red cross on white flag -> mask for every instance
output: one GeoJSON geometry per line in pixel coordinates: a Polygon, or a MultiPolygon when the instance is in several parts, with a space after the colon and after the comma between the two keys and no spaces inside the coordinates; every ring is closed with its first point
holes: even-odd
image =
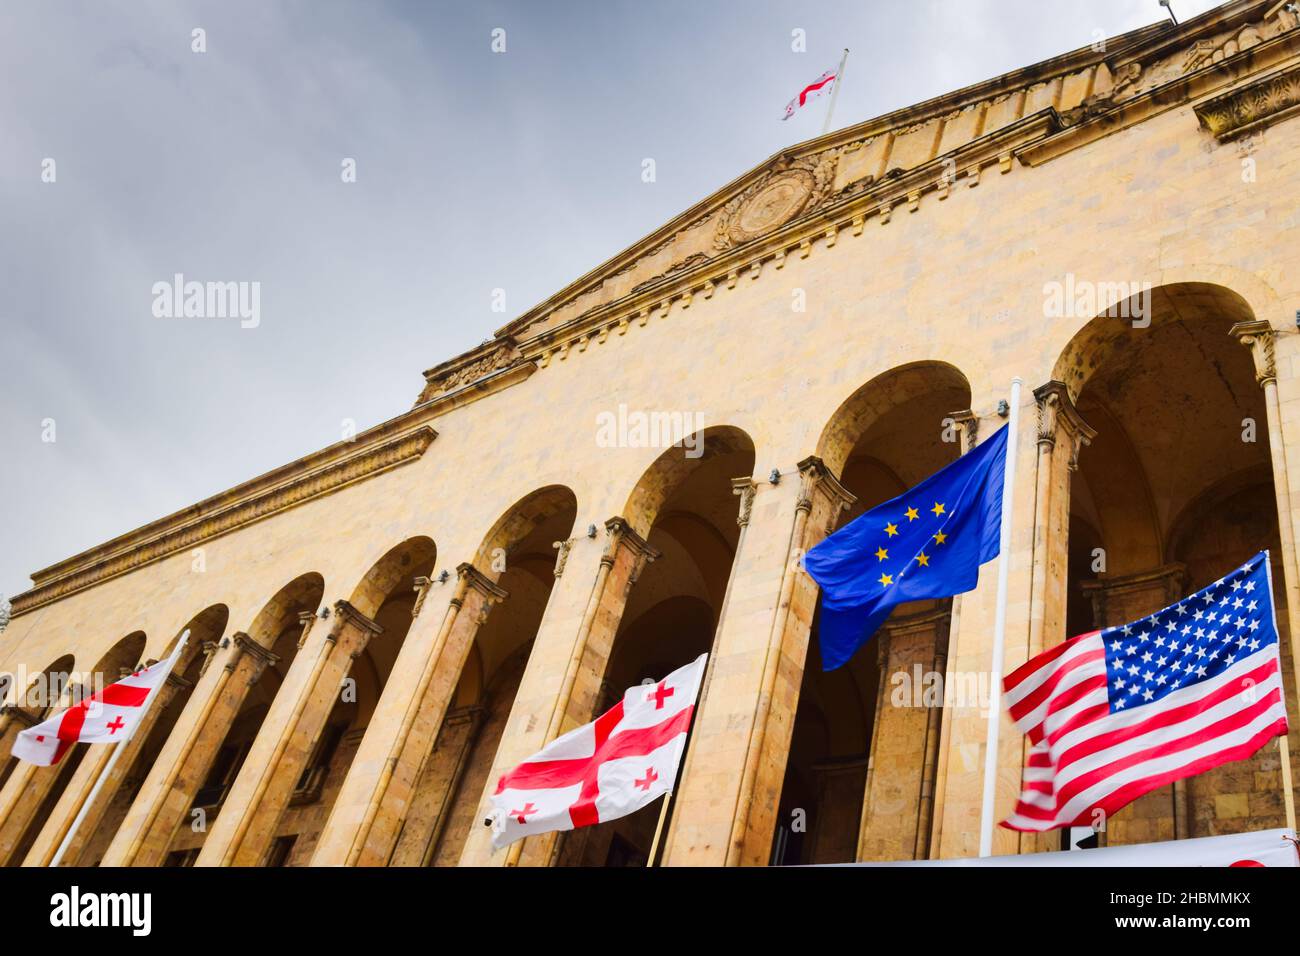
{"type": "Polygon", "coordinates": [[[155,663],[110,685],[68,709],[18,734],[12,749],[13,756],[40,766],[50,766],[58,763],[74,742],[113,743],[130,739],[144,712],[154,690],[161,685],[172,669],[181,647],[180,643],[167,659],[155,663]]]}
{"type": "Polygon", "coordinates": [[[837,69],[832,69],[825,72],[816,80],[802,89],[795,98],[790,101],[785,108],[782,120],[788,120],[800,108],[804,106],[811,100],[831,91],[836,81],[837,75],[837,69]]]}
{"type": "Polygon", "coordinates": [[[707,654],[656,682],[627,689],[621,700],[599,718],[560,737],[501,778],[491,801],[495,810],[493,844],[498,849],[528,835],[587,826],[628,815],[671,790],[674,783],[701,683],[707,654]]]}

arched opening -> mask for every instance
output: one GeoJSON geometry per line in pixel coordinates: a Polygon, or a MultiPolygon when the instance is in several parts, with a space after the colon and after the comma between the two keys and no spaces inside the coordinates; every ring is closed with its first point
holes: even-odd
{"type": "Polygon", "coordinates": [[[418,579],[427,579],[433,572],[437,555],[433,540],[423,535],[402,541],[378,559],[354,589],[348,601],[362,614],[380,624],[383,633],[368,641],[353,663],[342,688],[319,735],[278,824],[264,864],[270,866],[306,866],[373,715],[413,619],[418,579]]]}
{"type": "Polygon", "coordinates": [[[229,619],[228,607],[219,604],[211,606],[193,617],[161,653],[163,660],[173,652],[182,632],[189,630],[189,639],[167,682],[159,690],[148,715],[114,770],[114,779],[109,781],[64,855],[62,866],[94,866],[99,864],[186,704],[205,665],[204,644],[212,645],[221,640],[229,619]]]}
{"type": "MultiPolygon", "coordinates": [[[[695,453],[682,446],[668,449],[647,470],[632,493],[624,512],[629,524],[658,555],[641,572],[630,591],[614,637],[594,713],[600,714],[614,704],[628,687],[661,678],[711,649],[740,535],[738,522],[739,502],[732,480],[751,477],[755,463],[754,443],[742,430],[727,426],[703,430],[695,453]]],[[[626,817],[571,832],[561,838],[556,861],[559,865],[612,866],[644,865],[648,859],[660,810],[658,802],[626,817]]]]}
{"type": "MultiPolygon", "coordinates": [[[[11,703],[6,704],[0,716],[5,718],[5,730],[0,742],[0,758],[4,761],[0,769],[0,788],[7,781],[18,761],[11,754],[14,739],[20,731],[41,721],[51,712],[69,686],[73,675],[74,657],[69,654],[61,656],[41,671],[29,678],[11,703]]],[[[3,678],[5,685],[0,691],[0,700],[8,695],[13,677],[7,674],[3,678]]]]}
{"type": "MultiPolygon", "coordinates": [[[[1138,619],[1206,585],[1264,548],[1271,548],[1284,680],[1288,694],[1293,694],[1283,578],[1265,406],[1250,353],[1229,333],[1234,324],[1255,319],[1244,299],[1223,286],[1182,282],[1151,290],[1146,324],[1110,313],[1093,318],[1071,341],[1057,363],[1053,378],[1065,383],[1081,418],[1098,433],[1081,455],[1069,491],[1067,623],[1070,635],[1138,619]]],[[[1284,826],[1277,752],[1271,745],[1247,761],[1236,762],[1147,794],[1109,819],[1103,839],[1110,844],[1137,843],[1284,826]]]]}
{"type": "MultiPolygon", "coordinates": [[[[299,576],[282,587],[258,613],[247,635],[235,635],[235,641],[243,641],[241,660],[249,669],[233,675],[236,693],[243,693],[242,699],[233,699],[230,707],[213,713],[206,731],[195,744],[176,785],[189,791],[188,813],[171,815],[159,826],[164,854],[159,862],[167,866],[190,866],[198,855],[214,820],[218,816],[268,711],[289,670],[307,626],[312,623],[323,599],[324,579],[314,572],[299,576]]],[[[152,863],[152,858],[141,854],[136,863],[152,863]]]]}
{"type": "Polygon", "coordinates": [[[557,547],[566,549],[577,517],[577,500],[570,488],[549,485],[524,497],[504,514],[485,538],[472,564],[509,594],[477,629],[434,746],[424,766],[414,798],[391,861],[398,866],[457,866],[470,830],[481,825],[479,800],[486,786],[501,737],[557,576],[557,547]]]}
{"type": "MultiPolygon", "coordinates": [[[[823,671],[818,637],[819,616],[814,614],[769,861],[777,865],[922,858],[929,856],[934,777],[942,707],[915,685],[943,679],[952,600],[901,604],[873,638],[842,669],[823,671]]],[[[917,363],[886,372],[855,391],[831,417],[818,443],[818,455],[856,501],[839,519],[840,527],[950,464],[959,455],[961,432],[953,426],[952,413],[969,408],[971,397],[968,381],[953,367],[938,363],[917,363]]]]}
{"type": "MultiPolygon", "coordinates": [[[[16,866],[22,863],[86,754],[90,744],[74,744],[57,765],[38,768],[32,773],[21,798],[24,812],[14,811],[4,828],[8,837],[11,827],[21,826],[21,834],[6,857],[6,866],[16,866]]],[[[119,640],[99,660],[89,673],[75,675],[75,681],[46,713],[58,710],[84,698],[115,682],[139,664],[146,644],[145,633],[137,631],[119,640]]]]}

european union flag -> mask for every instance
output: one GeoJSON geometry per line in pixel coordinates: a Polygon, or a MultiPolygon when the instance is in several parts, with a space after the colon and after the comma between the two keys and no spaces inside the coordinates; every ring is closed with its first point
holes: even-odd
{"type": "Polygon", "coordinates": [[[943,598],[971,590],[977,585],[979,565],[999,555],[1001,517],[1008,430],[1005,425],[990,439],[908,491],[862,515],[809,550],[803,566],[821,587],[820,643],[824,670],[833,670],[843,665],[874,633],[896,605],[914,600],[943,598]]]}

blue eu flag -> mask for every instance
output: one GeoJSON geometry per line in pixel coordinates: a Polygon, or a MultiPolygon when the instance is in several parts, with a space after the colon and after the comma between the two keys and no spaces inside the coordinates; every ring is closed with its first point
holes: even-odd
{"type": "Polygon", "coordinates": [[[833,670],[843,665],[875,632],[896,605],[915,600],[943,598],[971,590],[977,585],[979,565],[998,556],[1008,429],[1005,425],[990,439],[908,491],[862,515],[809,550],[803,565],[821,588],[820,642],[824,670],[833,670]]]}

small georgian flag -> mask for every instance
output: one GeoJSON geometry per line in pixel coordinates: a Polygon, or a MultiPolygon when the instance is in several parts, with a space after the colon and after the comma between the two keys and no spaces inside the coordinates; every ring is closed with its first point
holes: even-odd
{"type": "Polygon", "coordinates": [[[824,93],[830,92],[836,79],[837,69],[832,69],[825,72],[815,81],[801,90],[798,95],[787,104],[782,120],[788,120],[795,112],[799,108],[803,107],[810,100],[816,98],[824,93]]]}
{"type": "Polygon", "coordinates": [[[184,644],[182,639],[170,656],[121,679],[73,706],[18,734],[12,748],[12,756],[40,766],[50,766],[58,763],[75,742],[114,743],[130,739],[154,694],[171,671],[184,644]]]}

